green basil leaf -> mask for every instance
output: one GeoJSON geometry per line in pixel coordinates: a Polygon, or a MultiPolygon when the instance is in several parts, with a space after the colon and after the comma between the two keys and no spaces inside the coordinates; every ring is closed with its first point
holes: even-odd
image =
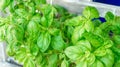
{"type": "Polygon", "coordinates": [[[97,50],[95,50],[94,54],[97,56],[102,56],[106,55],[106,49],[102,47],[98,48],[97,50]]]}
{"type": "Polygon", "coordinates": [[[101,62],[98,60],[97,60],[89,67],[105,67],[102,62],[101,62]]]}
{"type": "Polygon", "coordinates": [[[61,34],[57,35],[56,35],[52,37],[51,45],[53,49],[61,51],[62,50],[65,48],[65,43],[63,39],[61,34]]]}
{"type": "MultiPolygon", "coordinates": [[[[15,53],[17,54],[13,57],[17,60],[18,60],[18,62],[23,64],[25,61],[27,57],[26,54],[26,49],[22,47],[23,48],[19,48],[21,49],[15,53]]],[[[28,53],[27,52],[27,54],[28,54],[28,53]]]]}
{"type": "Polygon", "coordinates": [[[5,26],[1,26],[0,29],[0,42],[5,40],[5,26]]]}
{"type": "Polygon", "coordinates": [[[59,34],[60,30],[56,28],[51,28],[48,30],[50,34],[55,36],[59,34]]]}
{"type": "Polygon", "coordinates": [[[13,40],[17,41],[21,41],[19,42],[23,41],[24,30],[20,25],[12,24],[14,25],[9,25],[9,27],[7,29],[6,34],[6,38],[8,42],[9,43],[13,41],[13,40]]]}
{"type": "Polygon", "coordinates": [[[80,62],[75,66],[78,67],[82,67],[80,66],[84,67],[87,67],[87,62],[86,61],[82,61],[80,62]]]}
{"type": "Polygon", "coordinates": [[[47,66],[52,67],[57,67],[57,64],[58,58],[57,54],[52,54],[52,55],[48,57],[48,58],[49,65],[47,66]]]}
{"type": "Polygon", "coordinates": [[[27,58],[25,61],[25,62],[23,66],[26,67],[35,67],[35,63],[34,62],[31,58],[27,58]]]}
{"type": "Polygon", "coordinates": [[[38,52],[39,52],[39,48],[38,48],[37,44],[31,44],[30,49],[31,53],[33,56],[37,56],[38,52]]]}
{"type": "Polygon", "coordinates": [[[86,59],[86,60],[88,64],[88,66],[92,65],[94,63],[96,59],[95,55],[94,54],[90,54],[86,59]]]}
{"type": "Polygon", "coordinates": [[[84,51],[87,50],[91,51],[91,45],[89,41],[85,40],[80,40],[80,41],[76,43],[76,45],[82,48],[85,47],[85,49],[83,49],[84,51]]]}
{"type": "Polygon", "coordinates": [[[113,21],[115,17],[114,16],[112,12],[107,12],[105,16],[105,18],[107,21],[108,22],[112,21],[112,19],[113,21]]]}
{"type": "Polygon", "coordinates": [[[40,51],[45,52],[48,48],[50,44],[51,40],[51,35],[47,32],[43,32],[45,33],[41,33],[37,41],[37,44],[40,49],[40,51]]]}
{"type": "Polygon", "coordinates": [[[4,10],[7,6],[8,7],[12,0],[1,0],[0,7],[0,9],[4,10]]]}
{"type": "Polygon", "coordinates": [[[50,27],[53,21],[54,15],[56,13],[56,9],[50,5],[43,5],[41,9],[42,14],[43,12],[43,17],[41,19],[41,24],[46,27],[50,27]]]}
{"type": "Polygon", "coordinates": [[[112,67],[119,67],[120,65],[120,60],[114,63],[116,64],[112,67]]]}
{"type": "Polygon", "coordinates": [[[82,15],[83,14],[87,19],[99,18],[99,13],[96,8],[91,6],[87,6],[83,11],[82,15]]]}
{"type": "Polygon", "coordinates": [[[114,61],[114,55],[110,49],[105,50],[107,51],[107,54],[101,58],[100,57],[101,62],[103,62],[105,66],[106,67],[113,67],[114,61]]]}
{"type": "Polygon", "coordinates": [[[74,29],[74,27],[70,26],[68,26],[67,33],[67,37],[70,39],[72,36],[74,29]]]}
{"type": "Polygon", "coordinates": [[[85,54],[84,53],[81,48],[80,48],[77,46],[70,46],[65,49],[65,53],[67,57],[74,61],[81,57],[81,55],[85,54]]]}
{"type": "Polygon", "coordinates": [[[40,32],[40,30],[39,23],[38,23],[34,21],[30,21],[27,26],[27,31],[28,37],[30,40],[31,41],[36,41],[38,39],[40,32]]]}
{"type": "Polygon", "coordinates": [[[102,38],[101,37],[96,35],[92,33],[85,33],[84,36],[89,42],[90,40],[91,45],[96,48],[102,45],[103,45],[104,42],[102,38]]]}
{"type": "Polygon", "coordinates": [[[75,44],[82,36],[85,31],[85,28],[81,26],[79,26],[75,28],[73,32],[72,39],[73,44],[75,44]]]}
{"type": "Polygon", "coordinates": [[[93,31],[94,29],[94,27],[93,22],[89,21],[86,21],[85,26],[86,31],[89,32],[93,31]]]}
{"type": "Polygon", "coordinates": [[[65,59],[64,59],[61,64],[61,67],[69,67],[69,64],[67,60],[65,59]]]}
{"type": "Polygon", "coordinates": [[[69,19],[65,21],[65,25],[70,26],[75,26],[82,25],[84,23],[85,19],[83,16],[79,16],[75,17],[71,19],[69,19]]]}
{"type": "Polygon", "coordinates": [[[34,0],[34,1],[36,5],[45,4],[46,2],[46,0],[34,0]]]}
{"type": "Polygon", "coordinates": [[[114,35],[113,37],[113,41],[118,45],[120,44],[120,35],[114,35]]]}
{"type": "Polygon", "coordinates": [[[40,66],[43,59],[42,54],[40,53],[36,56],[35,60],[36,66],[39,67],[39,64],[40,66]]]}

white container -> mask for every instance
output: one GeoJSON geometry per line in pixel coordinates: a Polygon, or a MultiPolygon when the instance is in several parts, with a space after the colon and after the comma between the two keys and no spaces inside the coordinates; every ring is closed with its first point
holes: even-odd
{"type": "Polygon", "coordinates": [[[73,13],[76,13],[81,14],[83,10],[86,6],[93,6],[97,8],[100,14],[100,16],[102,16],[103,17],[107,11],[111,11],[113,14],[118,15],[120,16],[120,7],[111,5],[104,4],[95,2],[92,2],[88,1],[90,2],[86,1],[82,1],[78,0],[80,1],[76,0],[78,1],[74,0],[48,0],[48,3],[52,4],[56,4],[64,7],[69,11],[73,13]]]}

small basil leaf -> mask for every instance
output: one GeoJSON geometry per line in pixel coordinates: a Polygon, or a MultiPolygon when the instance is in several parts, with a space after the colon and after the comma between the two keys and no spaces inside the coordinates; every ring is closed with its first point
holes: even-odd
{"type": "Polygon", "coordinates": [[[27,58],[25,61],[25,62],[23,66],[26,67],[35,67],[35,63],[34,62],[31,58],[27,58]]]}
{"type": "Polygon", "coordinates": [[[86,21],[85,26],[86,31],[88,32],[92,32],[94,29],[94,27],[93,22],[89,21],[86,21]]]}
{"type": "Polygon", "coordinates": [[[65,59],[64,59],[61,64],[61,67],[69,67],[69,64],[67,60],[65,59]]]}
{"type": "Polygon", "coordinates": [[[99,18],[99,13],[96,8],[91,6],[87,6],[83,11],[82,15],[83,14],[87,19],[99,18]]]}
{"type": "Polygon", "coordinates": [[[52,67],[57,67],[57,64],[58,58],[57,54],[52,54],[52,55],[48,57],[48,58],[49,65],[47,66],[52,67]]]}
{"type": "Polygon", "coordinates": [[[75,44],[82,36],[85,31],[85,28],[81,26],[79,26],[75,28],[73,32],[72,39],[73,44],[75,44]]]}
{"type": "Polygon", "coordinates": [[[112,21],[112,19],[113,21],[115,17],[114,16],[112,12],[107,12],[105,16],[105,18],[107,21],[108,22],[112,21]]]}
{"type": "Polygon", "coordinates": [[[53,49],[61,51],[62,50],[65,48],[65,43],[63,39],[61,34],[57,35],[56,35],[52,37],[52,40],[51,45],[53,48],[53,49]]]}

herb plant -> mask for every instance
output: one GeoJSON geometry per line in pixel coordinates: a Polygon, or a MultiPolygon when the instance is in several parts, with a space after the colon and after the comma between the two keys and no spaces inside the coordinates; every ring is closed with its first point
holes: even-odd
{"type": "Polygon", "coordinates": [[[46,4],[46,0],[2,0],[1,5],[1,10],[5,12],[7,8],[10,12],[9,16],[5,17],[0,17],[0,41],[5,41],[7,42],[7,46],[6,51],[7,49],[7,54],[12,57],[25,67],[119,67],[120,65],[120,57],[119,59],[120,53],[120,16],[116,16],[111,12],[107,12],[104,18],[105,18],[106,22],[102,23],[102,22],[99,18],[99,14],[98,10],[94,7],[90,6],[85,7],[82,14],[80,15],[72,14],[62,7],[55,5],[46,4]]]}

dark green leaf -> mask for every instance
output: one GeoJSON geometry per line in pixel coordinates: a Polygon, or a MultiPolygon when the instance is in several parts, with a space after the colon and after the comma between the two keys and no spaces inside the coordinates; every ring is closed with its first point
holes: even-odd
{"type": "Polygon", "coordinates": [[[112,12],[107,12],[105,16],[105,20],[106,18],[107,22],[112,22],[110,21],[114,20],[115,17],[114,16],[112,12]]]}

